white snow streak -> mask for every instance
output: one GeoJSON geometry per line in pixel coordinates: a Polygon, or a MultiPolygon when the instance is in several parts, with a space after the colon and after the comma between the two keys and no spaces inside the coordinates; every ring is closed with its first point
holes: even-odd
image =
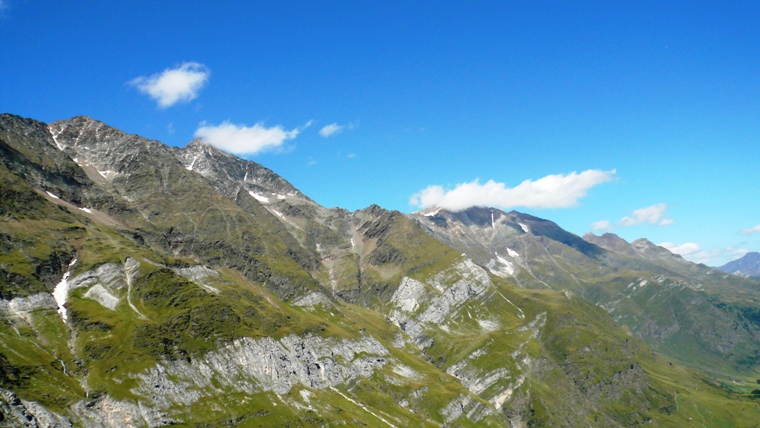
{"type": "Polygon", "coordinates": [[[262,195],[260,195],[251,191],[248,191],[249,194],[257,200],[262,203],[269,203],[269,199],[266,197],[262,195]]]}
{"type": "Polygon", "coordinates": [[[56,144],[57,148],[62,151],[64,150],[64,146],[63,146],[58,142],[57,137],[60,134],[55,134],[52,129],[53,128],[48,127],[49,132],[50,132],[55,144],[56,144]]]}
{"type": "MultiPolygon", "coordinates": [[[[69,285],[68,280],[70,276],[70,269],[63,276],[60,282],[56,286],[52,294],[55,299],[58,306],[58,311],[62,318],[65,324],[67,318],[67,313],[64,305],[67,299],[69,291],[69,285]]],[[[75,258],[69,265],[69,267],[73,266],[77,261],[75,258]]]]}

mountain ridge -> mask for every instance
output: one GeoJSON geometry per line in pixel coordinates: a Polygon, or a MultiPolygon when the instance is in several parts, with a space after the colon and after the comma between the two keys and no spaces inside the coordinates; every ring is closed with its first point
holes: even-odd
{"type": "Polygon", "coordinates": [[[283,426],[367,425],[462,426],[630,426],[654,422],[667,426],[683,426],[696,418],[718,425],[741,426],[760,417],[746,384],[726,391],[718,380],[692,368],[719,361],[735,380],[756,375],[751,338],[755,337],[753,282],[728,275],[712,281],[709,270],[654,251],[637,259],[619,255],[561,229],[556,223],[523,214],[483,208],[460,214],[427,212],[404,214],[374,205],[354,212],[322,207],[270,170],[196,142],[180,149],[121,132],[86,116],[48,124],[0,114],[0,247],[1,314],[0,333],[0,410],[9,423],[45,426],[283,426]],[[645,302],[654,299],[672,307],[689,302],[702,319],[665,317],[645,302]],[[705,362],[673,349],[685,345],[705,348],[705,362]],[[718,287],[737,294],[718,295],[718,287]]]}

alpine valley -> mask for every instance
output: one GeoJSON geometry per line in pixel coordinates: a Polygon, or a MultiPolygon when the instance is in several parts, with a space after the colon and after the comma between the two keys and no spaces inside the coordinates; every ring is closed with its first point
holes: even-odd
{"type": "Polygon", "coordinates": [[[354,212],[321,206],[267,168],[222,152],[198,139],[181,149],[120,131],[85,116],[47,124],[4,113],[0,125],[0,426],[48,427],[269,426],[472,427],[625,427],[643,425],[666,427],[760,427],[760,282],[689,262],[644,239],[629,243],[613,234],[576,236],[548,220],[479,206],[455,213],[437,208],[406,214],[373,206],[354,212]]]}

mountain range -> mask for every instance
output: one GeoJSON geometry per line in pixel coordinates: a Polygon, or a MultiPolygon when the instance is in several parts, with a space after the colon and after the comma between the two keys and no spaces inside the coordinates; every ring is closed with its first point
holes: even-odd
{"type": "Polygon", "coordinates": [[[70,427],[179,426],[601,426],[758,426],[760,391],[754,391],[760,372],[760,281],[687,261],[644,239],[629,243],[614,234],[576,236],[544,218],[479,206],[455,212],[432,207],[409,215],[374,205],[357,211],[323,207],[266,167],[225,153],[198,139],[180,149],[124,132],[85,116],[48,124],[4,113],[0,121],[0,426],[70,427]]]}

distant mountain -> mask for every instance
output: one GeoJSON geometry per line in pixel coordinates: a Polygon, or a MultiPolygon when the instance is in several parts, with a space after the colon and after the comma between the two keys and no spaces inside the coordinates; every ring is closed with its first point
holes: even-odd
{"type": "Polygon", "coordinates": [[[722,271],[746,278],[750,278],[760,280],[760,253],[756,252],[751,252],[746,254],[742,257],[717,268],[722,271]]]}
{"type": "Polygon", "coordinates": [[[693,264],[643,239],[630,244],[613,235],[577,237],[549,220],[480,206],[456,213],[433,208],[408,215],[374,205],[358,211],[322,207],[267,167],[227,154],[197,139],[181,149],[123,132],[84,115],[49,124],[4,113],[0,118],[0,426],[49,427],[385,426],[452,427],[487,426],[689,426],[700,420],[704,426],[752,426],[760,417],[760,410],[747,382],[760,374],[760,297],[756,282],[693,264]]]}

